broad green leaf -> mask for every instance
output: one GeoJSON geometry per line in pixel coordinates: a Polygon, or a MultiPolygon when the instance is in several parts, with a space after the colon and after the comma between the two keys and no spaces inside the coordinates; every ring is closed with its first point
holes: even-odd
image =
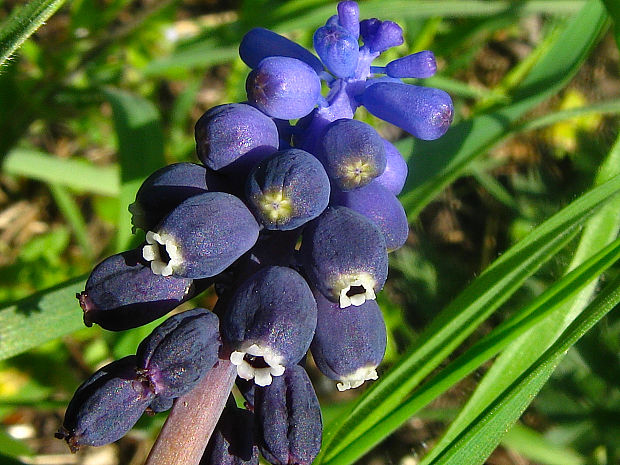
{"type": "Polygon", "coordinates": [[[606,22],[606,14],[602,5],[596,0],[590,0],[579,14],[572,18],[566,28],[546,54],[535,64],[528,75],[515,90],[512,99],[514,103],[489,114],[481,115],[454,125],[443,137],[435,141],[416,141],[413,154],[409,159],[410,175],[406,186],[400,198],[410,219],[416,218],[420,211],[447,185],[459,176],[471,161],[505,138],[519,119],[526,112],[555,93],[567,83],[579,68],[600,36],[606,22]]]}
{"type": "Polygon", "coordinates": [[[27,4],[20,8],[16,8],[9,17],[0,26],[0,66],[40,27],[65,3],[65,0],[32,0],[27,4]]]}
{"type": "MultiPolygon", "coordinates": [[[[431,459],[449,445],[454,438],[460,434],[469,423],[472,417],[476,416],[539,357],[559,336],[564,329],[578,316],[594,293],[597,283],[593,282],[581,292],[571,305],[557,309],[545,322],[516,341],[497,359],[463,409],[422,463],[430,463],[431,459]]],[[[586,223],[580,242],[569,266],[569,270],[575,268],[603,246],[616,238],[620,227],[620,196],[615,196],[586,223]]],[[[610,152],[597,177],[598,184],[613,176],[620,177],[620,137],[610,152]]]]}
{"type": "Polygon", "coordinates": [[[84,289],[85,277],[79,277],[36,294],[0,309],[0,360],[19,354],[44,343],[83,328],[82,313],[75,296],[84,289]]]}
{"type": "Polygon", "coordinates": [[[131,241],[131,216],[127,208],[135,199],[135,195],[143,180],[156,170],[165,165],[163,135],[159,113],[155,106],[149,101],[141,97],[117,89],[105,88],[105,95],[112,105],[115,129],[118,139],[118,155],[119,159],[121,184],[120,193],[120,206],[117,241],[117,250],[124,250],[128,248],[131,241]]]}
{"type": "MultiPolygon", "coordinates": [[[[362,396],[349,415],[338,421],[325,432],[323,462],[330,463],[341,450],[348,447],[356,438],[365,437],[380,419],[398,407],[406,396],[453,350],[485,319],[513,294],[520,285],[572,238],[573,234],[586,218],[609,201],[610,197],[620,191],[620,175],[583,195],[531,232],[526,238],[515,245],[499,258],[443,310],[419,337],[418,341],[394,368],[362,396]]],[[[366,448],[348,449],[350,456],[360,457],[366,448]]],[[[345,460],[333,463],[351,463],[345,460]]]]}
{"type": "Polygon", "coordinates": [[[49,154],[33,150],[17,148],[9,152],[2,163],[2,169],[5,173],[25,177],[68,187],[80,192],[90,192],[110,196],[117,196],[120,191],[118,166],[97,166],[84,160],[62,159],[49,154]]]}
{"type": "Polygon", "coordinates": [[[505,433],[516,421],[531,402],[569,349],[604,316],[620,303],[620,275],[609,283],[561,335],[555,343],[541,355],[529,369],[524,372],[491,403],[487,405],[483,412],[471,420],[461,434],[454,439],[429,465],[481,465],[495,448],[505,433]]]}

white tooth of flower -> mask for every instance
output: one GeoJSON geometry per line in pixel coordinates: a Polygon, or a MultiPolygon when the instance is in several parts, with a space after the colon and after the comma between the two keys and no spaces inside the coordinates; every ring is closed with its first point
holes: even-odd
{"type": "Polygon", "coordinates": [[[270,371],[271,375],[276,376],[281,376],[285,371],[285,367],[282,365],[276,365],[270,367],[270,371]]]}
{"type": "Polygon", "coordinates": [[[148,261],[150,261],[155,260],[158,256],[158,252],[155,250],[157,246],[151,245],[145,245],[143,248],[143,252],[142,254],[144,259],[148,261]]]}
{"type": "Polygon", "coordinates": [[[375,380],[379,377],[376,371],[376,366],[368,366],[362,367],[350,374],[341,378],[341,382],[337,384],[337,388],[339,391],[343,391],[361,386],[366,380],[375,380]]]}
{"type": "Polygon", "coordinates": [[[255,372],[254,368],[250,366],[250,364],[245,361],[244,361],[239,365],[237,367],[237,372],[238,376],[248,381],[253,379],[255,374],[255,372]]]}
{"type": "Polygon", "coordinates": [[[230,356],[230,359],[231,363],[237,366],[241,364],[245,355],[245,352],[237,351],[233,351],[230,356]]]}
{"type": "Polygon", "coordinates": [[[361,306],[366,300],[366,295],[365,293],[363,294],[356,294],[350,297],[350,301],[352,305],[357,306],[361,306]]]}
{"type": "Polygon", "coordinates": [[[270,368],[262,368],[256,369],[255,367],[254,372],[254,382],[259,386],[266,386],[272,384],[272,377],[270,372],[270,368]]]}

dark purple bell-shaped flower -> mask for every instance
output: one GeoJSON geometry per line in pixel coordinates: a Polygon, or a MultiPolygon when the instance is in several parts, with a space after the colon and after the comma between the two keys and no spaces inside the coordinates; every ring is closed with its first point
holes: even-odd
{"type": "Polygon", "coordinates": [[[386,346],[386,327],[380,310],[375,300],[368,300],[358,307],[341,308],[338,304],[325,299],[319,292],[315,292],[318,311],[317,327],[311,348],[312,355],[320,371],[329,378],[338,381],[337,388],[341,391],[358,387],[365,381],[377,379],[376,367],[380,364],[383,358],[386,346]]]}
{"type": "Polygon", "coordinates": [[[259,454],[255,439],[255,421],[254,414],[250,411],[238,408],[234,404],[234,399],[230,399],[228,404],[224,409],[210,439],[199,465],[259,465],[259,454]]]}
{"type": "Polygon", "coordinates": [[[254,379],[256,384],[263,386],[272,383],[272,376],[281,376],[288,367],[300,361],[308,349],[313,335],[316,322],[316,305],[311,291],[305,280],[294,269],[278,266],[270,266],[261,269],[240,285],[228,302],[221,326],[222,336],[231,353],[231,362],[237,366],[238,375],[247,380],[254,379]]]}
{"type": "Polygon", "coordinates": [[[261,388],[257,388],[255,395],[256,400],[255,409],[259,433],[259,444],[261,452],[266,459],[274,465],[310,465],[317,456],[321,446],[322,426],[321,411],[313,386],[304,369],[297,364],[288,368],[284,375],[274,379],[271,385],[261,388]]]}
{"type": "Polygon", "coordinates": [[[148,383],[155,394],[162,397],[173,398],[179,397],[190,391],[217,362],[221,344],[219,332],[219,321],[216,315],[204,308],[196,308],[172,316],[153,330],[151,334],[141,342],[137,350],[137,365],[140,378],[148,383]]]}
{"type": "Polygon", "coordinates": [[[454,109],[450,96],[444,91],[440,89],[388,82],[379,82],[366,88],[361,97],[361,102],[370,113],[403,129],[419,139],[432,140],[439,138],[447,131],[452,122],[454,109]]]}
{"type": "Polygon", "coordinates": [[[332,193],[332,205],[339,205],[347,207],[363,215],[379,227],[386,241],[387,250],[391,252],[401,247],[406,242],[408,235],[408,220],[403,206],[395,196],[381,185],[374,181],[365,186],[351,191],[345,192],[334,189],[332,193]]]}
{"type": "Polygon", "coordinates": [[[55,436],[66,441],[70,448],[74,452],[84,445],[99,446],[111,443],[121,438],[133,427],[155,396],[150,390],[148,385],[138,380],[135,368],[136,356],[129,356],[105,366],[96,372],[78,388],[67,409],[61,430],[55,436]]]}
{"type": "Polygon", "coordinates": [[[226,183],[222,176],[200,165],[192,163],[175,163],[164,167],[156,171],[145,180],[137,192],[135,202],[129,206],[129,210],[132,214],[132,223],[134,227],[148,231],[158,224],[168,213],[183,201],[192,196],[209,191],[220,191],[225,189],[226,183]]]}
{"type": "Polygon", "coordinates": [[[265,114],[248,104],[235,103],[216,106],[204,113],[195,125],[195,135],[198,158],[207,166],[213,170],[219,170],[242,177],[246,175],[253,165],[278,149],[279,141],[279,134],[275,122],[265,114]]]}
{"type": "Polygon", "coordinates": [[[257,218],[269,230],[290,230],[298,228],[308,221],[317,217],[329,204],[330,185],[328,176],[319,160],[309,153],[298,149],[291,149],[279,152],[264,160],[254,167],[246,182],[246,195],[251,209],[257,218]]]}
{"type": "Polygon", "coordinates": [[[337,187],[342,190],[352,190],[368,184],[385,170],[386,162],[385,149],[383,140],[374,128],[361,121],[345,118],[334,121],[327,127],[321,140],[321,159],[325,166],[327,173],[337,187]]]}
{"type": "Polygon", "coordinates": [[[379,228],[364,216],[346,207],[330,206],[322,215],[308,224],[303,233],[300,255],[304,270],[313,286],[331,301],[338,302],[342,309],[351,305],[360,306],[367,300],[375,300],[377,292],[381,290],[387,278],[388,260],[385,240],[379,228]]]}
{"type": "Polygon", "coordinates": [[[108,257],[94,268],[86,283],[85,290],[77,296],[84,313],[84,322],[88,327],[95,323],[106,329],[116,331],[129,329],[146,324],[159,318],[175,308],[183,302],[194,296],[198,287],[192,279],[157,275],[152,272],[148,262],[142,258],[141,248],[108,257]]]}
{"type": "Polygon", "coordinates": [[[230,194],[219,192],[208,192],[187,199],[178,206],[152,231],[147,232],[146,237],[147,244],[143,248],[143,257],[150,262],[152,271],[158,275],[190,278],[204,278],[214,276],[223,271],[254,245],[258,237],[259,227],[252,214],[240,199],[230,194]]]}
{"type": "Polygon", "coordinates": [[[319,101],[321,89],[321,81],[315,70],[306,63],[295,58],[280,56],[271,56],[262,60],[258,65],[248,76],[246,87],[249,102],[266,114],[274,118],[285,119],[294,119],[303,117],[312,111],[319,101]]]}

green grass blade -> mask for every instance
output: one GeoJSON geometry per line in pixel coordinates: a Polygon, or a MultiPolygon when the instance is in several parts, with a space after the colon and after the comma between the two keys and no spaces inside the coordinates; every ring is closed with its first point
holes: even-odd
{"type": "Polygon", "coordinates": [[[68,334],[84,327],[82,319],[82,312],[76,298],[76,294],[84,289],[85,277],[79,277],[36,294],[0,309],[0,360],[19,354],[51,340],[68,334]]]}
{"type": "Polygon", "coordinates": [[[49,188],[53,198],[60,211],[63,215],[71,228],[78,243],[82,249],[85,256],[89,258],[93,258],[93,250],[86,223],[77,204],[69,192],[63,187],[56,184],[50,184],[49,188]]]}
{"type": "Polygon", "coordinates": [[[400,197],[410,219],[415,219],[421,210],[447,185],[459,176],[475,158],[485,152],[508,135],[512,127],[524,113],[560,90],[575,74],[597,41],[606,23],[607,16],[604,7],[596,0],[592,0],[573,18],[551,47],[532,68],[527,76],[515,90],[513,97],[514,103],[490,114],[481,115],[454,125],[442,138],[436,141],[416,141],[413,155],[409,158],[410,174],[407,184],[400,197]]]}
{"type": "Polygon", "coordinates": [[[2,170],[8,174],[30,178],[67,187],[80,192],[89,192],[109,196],[117,196],[120,191],[118,166],[96,166],[84,160],[63,159],[39,151],[17,148],[10,151],[2,162],[2,170]]]}
{"type": "Polygon", "coordinates": [[[604,205],[612,196],[620,191],[620,176],[616,176],[604,184],[585,194],[531,232],[528,236],[510,249],[497,260],[445,308],[419,337],[418,341],[392,370],[362,396],[349,415],[338,421],[326,430],[323,454],[324,462],[330,460],[353,440],[366,434],[380,418],[396,408],[409,393],[453,350],[485,319],[496,309],[531,275],[569,241],[580,224],[598,208],[604,205]]]}
{"type": "Polygon", "coordinates": [[[598,253],[585,263],[557,282],[512,318],[496,328],[489,334],[475,344],[426,383],[409,398],[398,405],[387,415],[362,435],[353,441],[327,464],[334,465],[348,464],[380,441],[405,421],[485,362],[496,355],[513,341],[527,332],[551,314],[567,310],[583,290],[602,273],[620,259],[620,238],[598,253]]]}
{"type": "Polygon", "coordinates": [[[557,445],[549,441],[540,433],[524,426],[520,424],[516,424],[513,428],[509,430],[502,440],[502,445],[517,452],[522,456],[542,465],[586,465],[586,459],[582,456],[572,450],[557,445]]]}
{"type": "Polygon", "coordinates": [[[614,23],[614,36],[618,47],[620,50],[620,3],[616,0],[602,0],[606,7],[608,12],[614,23]]]}
{"type": "Polygon", "coordinates": [[[521,415],[547,380],[555,368],[570,348],[605,315],[620,303],[620,276],[618,276],[599,293],[595,299],[563,333],[559,339],[537,359],[535,363],[504,391],[477,417],[472,420],[458,437],[454,439],[430,465],[481,465],[495,448],[505,433],[521,415]]]}
{"type": "MultiPolygon", "coordinates": [[[[595,291],[596,283],[592,283],[581,292],[572,305],[555,310],[547,321],[516,341],[497,359],[465,406],[427,456],[422,463],[429,463],[432,458],[450,445],[451,441],[465,429],[472,417],[476,416],[512,382],[534,362],[574,319],[580,313],[595,291]]],[[[620,196],[615,196],[586,223],[580,241],[568,270],[578,266],[599,250],[601,246],[609,243],[616,238],[620,227],[620,218],[617,213],[620,209],[620,196]]],[[[620,177],[620,137],[607,157],[595,181],[599,184],[606,180],[620,177]]]]}
{"type": "MultiPolygon", "coordinates": [[[[514,16],[541,13],[563,15],[576,14],[585,3],[579,0],[560,0],[525,1],[517,2],[509,1],[457,0],[450,1],[420,0],[415,2],[414,8],[409,0],[371,0],[360,3],[360,13],[362,18],[373,17],[385,17],[387,11],[391,17],[403,20],[436,17],[465,17],[488,16],[512,13],[514,16]]],[[[336,3],[331,3],[311,8],[299,7],[292,2],[274,10],[272,20],[282,25],[275,30],[284,31],[314,27],[324,23],[326,18],[334,14],[336,3]]]]}
{"type": "Polygon", "coordinates": [[[31,0],[28,4],[14,11],[4,23],[0,26],[0,66],[40,27],[65,3],[65,0],[31,0]]]}
{"type": "Polygon", "coordinates": [[[127,208],[135,199],[136,192],[145,178],[153,172],[166,164],[164,157],[164,141],[159,112],[151,102],[141,97],[117,89],[107,88],[104,93],[112,106],[114,117],[114,124],[118,139],[118,154],[121,173],[120,206],[117,241],[117,250],[124,250],[129,247],[131,240],[131,216],[127,208]]]}

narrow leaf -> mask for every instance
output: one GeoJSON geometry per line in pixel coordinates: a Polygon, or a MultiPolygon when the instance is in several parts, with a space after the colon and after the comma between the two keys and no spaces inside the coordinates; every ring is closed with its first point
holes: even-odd
{"type": "Polygon", "coordinates": [[[9,152],[2,163],[2,170],[9,174],[25,177],[68,187],[80,192],[90,192],[110,196],[117,196],[120,191],[118,166],[97,166],[84,160],[63,159],[39,151],[17,148],[9,152]]]}
{"type": "MultiPolygon", "coordinates": [[[[500,395],[502,391],[533,363],[559,336],[564,329],[577,317],[595,292],[596,281],[583,290],[571,305],[555,310],[545,322],[516,341],[497,359],[465,406],[427,456],[422,463],[428,463],[436,455],[449,446],[453,438],[460,434],[469,423],[472,417],[478,416],[485,407],[500,395]]],[[[615,196],[587,222],[568,270],[573,269],[585,261],[603,246],[616,238],[620,227],[620,218],[617,213],[620,209],[620,196],[615,196]]],[[[619,137],[603,165],[596,180],[599,184],[613,176],[620,177],[620,139],[619,137]]]]}
{"type": "Polygon", "coordinates": [[[0,28],[0,66],[40,27],[65,3],[65,0],[31,0],[28,4],[21,8],[15,9],[9,17],[0,28]]]}
{"type": "Polygon", "coordinates": [[[85,281],[84,277],[75,278],[57,286],[38,293],[0,309],[0,360],[16,355],[51,340],[83,328],[82,313],[75,296],[84,289],[85,281]]]}
{"type": "Polygon", "coordinates": [[[120,207],[118,226],[117,249],[122,250],[128,248],[131,238],[131,216],[127,207],[133,202],[137,191],[144,179],[154,171],[165,165],[163,135],[159,113],[155,106],[149,101],[141,97],[117,89],[107,88],[104,93],[112,106],[116,133],[118,138],[118,153],[121,172],[120,207]]]}
{"type": "Polygon", "coordinates": [[[559,339],[525,372],[476,418],[470,422],[467,428],[446,448],[442,454],[432,461],[430,465],[451,465],[456,463],[466,465],[481,465],[495,448],[503,435],[521,415],[534,398],[569,349],[605,315],[620,303],[620,276],[618,276],[599,293],[595,299],[569,327],[564,331],[559,339]]]}

